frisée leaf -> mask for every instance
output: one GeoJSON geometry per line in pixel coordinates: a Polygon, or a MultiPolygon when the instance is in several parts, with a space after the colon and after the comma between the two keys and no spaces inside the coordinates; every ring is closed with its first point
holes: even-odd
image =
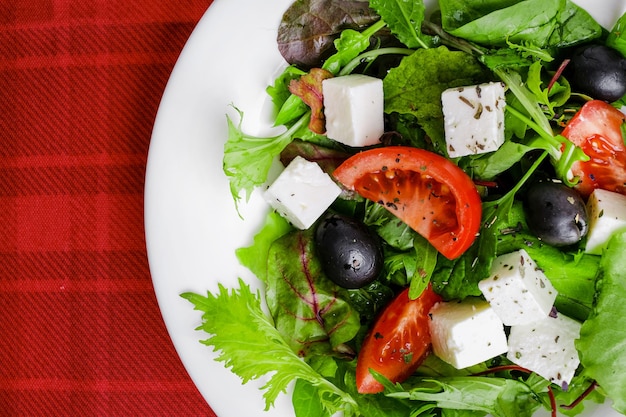
{"type": "Polygon", "coordinates": [[[247,201],[255,188],[263,184],[266,180],[274,158],[292,141],[292,135],[301,128],[307,126],[311,112],[306,113],[292,126],[281,134],[271,137],[262,137],[246,134],[241,127],[241,121],[244,113],[237,109],[241,120],[237,125],[227,115],[228,129],[228,139],[224,146],[223,171],[229,179],[231,193],[236,205],[241,200],[243,192],[247,201]]]}
{"type": "Polygon", "coordinates": [[[279,394],[286,392],[288,386],[296,379],[302,379],[316,387],[320,402],[331,415],[342,410],[346,416],[351,416],[355,411],[356,403],[352,397],[338,388],[318,373],[294,353],[273,325],[272,320],[262,311],[260,295],[251,291],[250,287],[239,279],[239,289],[229,290],[220,284],[217,294],[209,293],[205,296],[189,292],[180,295],[195,305],[195,309],[203,312],[202,323],[198,329],[205,332],[210,336],[203,343],[214,348],[218,355],[216,360],[221,362],[234,373],[240,377],[244,383],[266,376],[268,381],[262,387],[266,410],[272,407],[279,394]]]}

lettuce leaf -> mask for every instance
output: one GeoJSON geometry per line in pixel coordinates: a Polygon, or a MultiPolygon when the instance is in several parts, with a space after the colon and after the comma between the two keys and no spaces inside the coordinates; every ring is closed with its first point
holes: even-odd
{"type": "Polygon", "coordinates": [[[275,211],[270,211],[268,214],[262,227],[256,234],[253,240],[253,244],[247,247],[238,248],[236,251],[237,258],[242,265],[247,268],[259,279],[265,283],[267,280],[267,262],[269,254],[269,249],[274,240],[284,235],[293,229],[286,219],[275,211]]]}
{"type": "Polygon", "coordinates": [[[403,58],[399,66],[390,70],[383,80],[383,84],[385,95],[385,113],[409,114],[414,116],[419,124],[432,140],[435,151],[445,155],[445,144],[442,107],[440,98],[443,91],[448,88],[475,84],[489,79],[488,72],[474,57],[464,52],[452,51],[442,46],[437,48],[421,49],[416,50],[413,54],[403,58]]]}
{"type": "Polygon", "coordinates": [[[587,376],[596,380],[602,389],[613,401],[613,407],[622,414],[626,414],[626,357],[624,353],[626,349],[626,328],[623,321],[626,316],[626,284],[626,258],[624,254],[626,250],[626,230],[613,236],[602,258],[601,264],[602,276],[597,285],[597,302],[590,318],[583,323],[579,340],[575,342],[580,354],[581,363],[584,367],[587,376]]]}
{"type": "Polygon", "coordinates": [[[210,336],[203,343],[214,348],[218,354],[217,361],[223,362],[226,367],[241,378],[244,383],[266,376],[268,381],[262,387],[266,410],[272,407],[279,394],[286,392],[288,386],[296,379],[301,379],[316,387],[319,396],[318,401],[331,415],[342,410],[346,416],[356,415],[356,403],[352,397],[331,383],[295,354],[273,325],[272,321],[262,311],[260,294],[251,292],[251,288],[240,279],[238,289],[229,290],[220,284],[218,294],[209,293],[205,296],[193,293],[184,293],[180,295],[195,305],[195,309],[203,312],[202,323],[198,329],[205,332],[210,336]]]}

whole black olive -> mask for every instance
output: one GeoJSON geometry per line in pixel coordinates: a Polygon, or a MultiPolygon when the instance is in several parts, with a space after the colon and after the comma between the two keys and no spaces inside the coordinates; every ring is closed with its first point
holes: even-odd
{"type": "Polygon", "coordinates": [[[607,46],[594,44],[580,48],[574,52],[567,69],[572,85],[584,93],[589,95],[593,98],[609,102],[613,102],[623,97],[626,93],[626,59],[616,50],[607,46]]]}
{"type": "Polygon", "coordinates": [[[318,225],[315,235],[315,244],[317,256],[320,260],[324,273],[336,284],[345,288],[353,289],[360,288],[374,281],[380,274],[383,264],[383,258],[382,247],[378,236],[362,223],[352,218],[337,214],[331,214],[323,218],[318,225]]]}
{"type": "Polygon", "coordinates": [[[579,242],[586,234],[588,230],[588,217],[584,201],[577,191],[563,184],[549,181],[543,181],[535,184],[530,187],[526,195],[525,210],[527,223],[530,229],[539,239],[553,246],[567,246],[579,242]]]}

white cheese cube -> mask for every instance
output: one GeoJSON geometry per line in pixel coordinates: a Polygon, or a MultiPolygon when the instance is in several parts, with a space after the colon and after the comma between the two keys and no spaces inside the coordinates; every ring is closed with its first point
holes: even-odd
{"type": "Polygon", "coordinates": [[[550,312],[558,293],[543,272],[535,263],[524,249],[500,256],[494,260],[489,277],[479,282],[479,288],[496,313],[505,325],[510,326],[530,323],[545,318],[550,312]]]}
{"type": "Polygon", "coordinates": [[[550,315],[539,321],[529,324],[511,327],[508,340],[509,348],[507,358],[516,364],[531,371],[560,386],[567,387],[580,363],[574,340],[579,337],[581,327],[580,323],[562,314],[556,314],[556,316],[550,315]]]}
{"type": "Polygon", "coordinates": [[[587,208],[589,219],[589,227],[586,244],[585,252],[600,255],[615,231],[626,227],[626,196],[618,193],[596,188],[590,195],[587,204],[587,208]]]}
{"type": "Polygon", "coordinates": [[[433,352],[440,358],[458,369],[464,368],[478,364],[508,351],[508,346],[503,324],[488,303],[479,299],[467,299],[461,302],[440,302],[431,309],[429,327],[432,340],[433,352]]]}
{"type": "Polygon", "coordinates": [[[444,117],[445,136],[448,155],[452,158],[475,154],[485,153],[497,150],[504,142],[504,123],[505,95],[504,84],[499,82],[493,83],[447,89],[442,94],[441,98],[444,117]]]}
{"type": "Polygon", "coordinates": [[[297,156],[280,174],[267,190],[264,195],[265,199],[278,213],[284,217],[296,227],[302,230],[307,229],[319,218],[341,193],[341,188],[322,170],[318,164],[297,156]]]}
{"type": "Polygon", "coordinates": [[[323,80],[322,85],[325,117],[326,121],[326,135],[331,139],[352,147],[361,147],[379,144],[384,131],[384,104],[383,83],[381,79],[360,74],[352,74],[323,80]]]}

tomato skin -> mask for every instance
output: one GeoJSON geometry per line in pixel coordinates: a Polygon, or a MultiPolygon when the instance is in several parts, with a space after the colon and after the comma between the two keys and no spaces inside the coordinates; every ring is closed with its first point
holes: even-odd
{"type": "Polygon", "coordinates": [[[426,150],[403,146],[391,146],[371,149],[359,153],[349,158],[334,171],[333,176],[348,189],[355,191],[364,197],[383,205],[391,212],[428,240],[440,253],[449,259],[455,259],[465,252],[474,241],[481,225],[482,206],[479,194],[473,182],[463,170],[442,156],[426,150]]]}
{"type": "Polygon", "coordinates": [[[561,134],[580,147],[590,157],[589,161],[575,163],[572,167],[572,173],[581,179],[575,187],[585,198],[595,189],[599,188],[620,193],[626,195],[626,148],[622,134],[622,126],[626,121],[626,115],[606,102],[598,100],[593,100],[586,103],[567,124],[561,134]]]}
{"type": "Polygon", "coordinates": [[[419,366],[430,352],[431,348],[431,339],[428,322],[429,318],[428,314],[433,305],[442,300],[440,296],[433,292],[429,285],[418,298],[411,300],[408,296],[409,288],[403,290],[383,311],[365,338],[358,356],[356,374],[357,389],[359,393],[377,393],[383,391],[383,385],[376,381],[368,369],[372,369],[383,375],[393,382],[401,382],[411,375],[419,366]]]}

